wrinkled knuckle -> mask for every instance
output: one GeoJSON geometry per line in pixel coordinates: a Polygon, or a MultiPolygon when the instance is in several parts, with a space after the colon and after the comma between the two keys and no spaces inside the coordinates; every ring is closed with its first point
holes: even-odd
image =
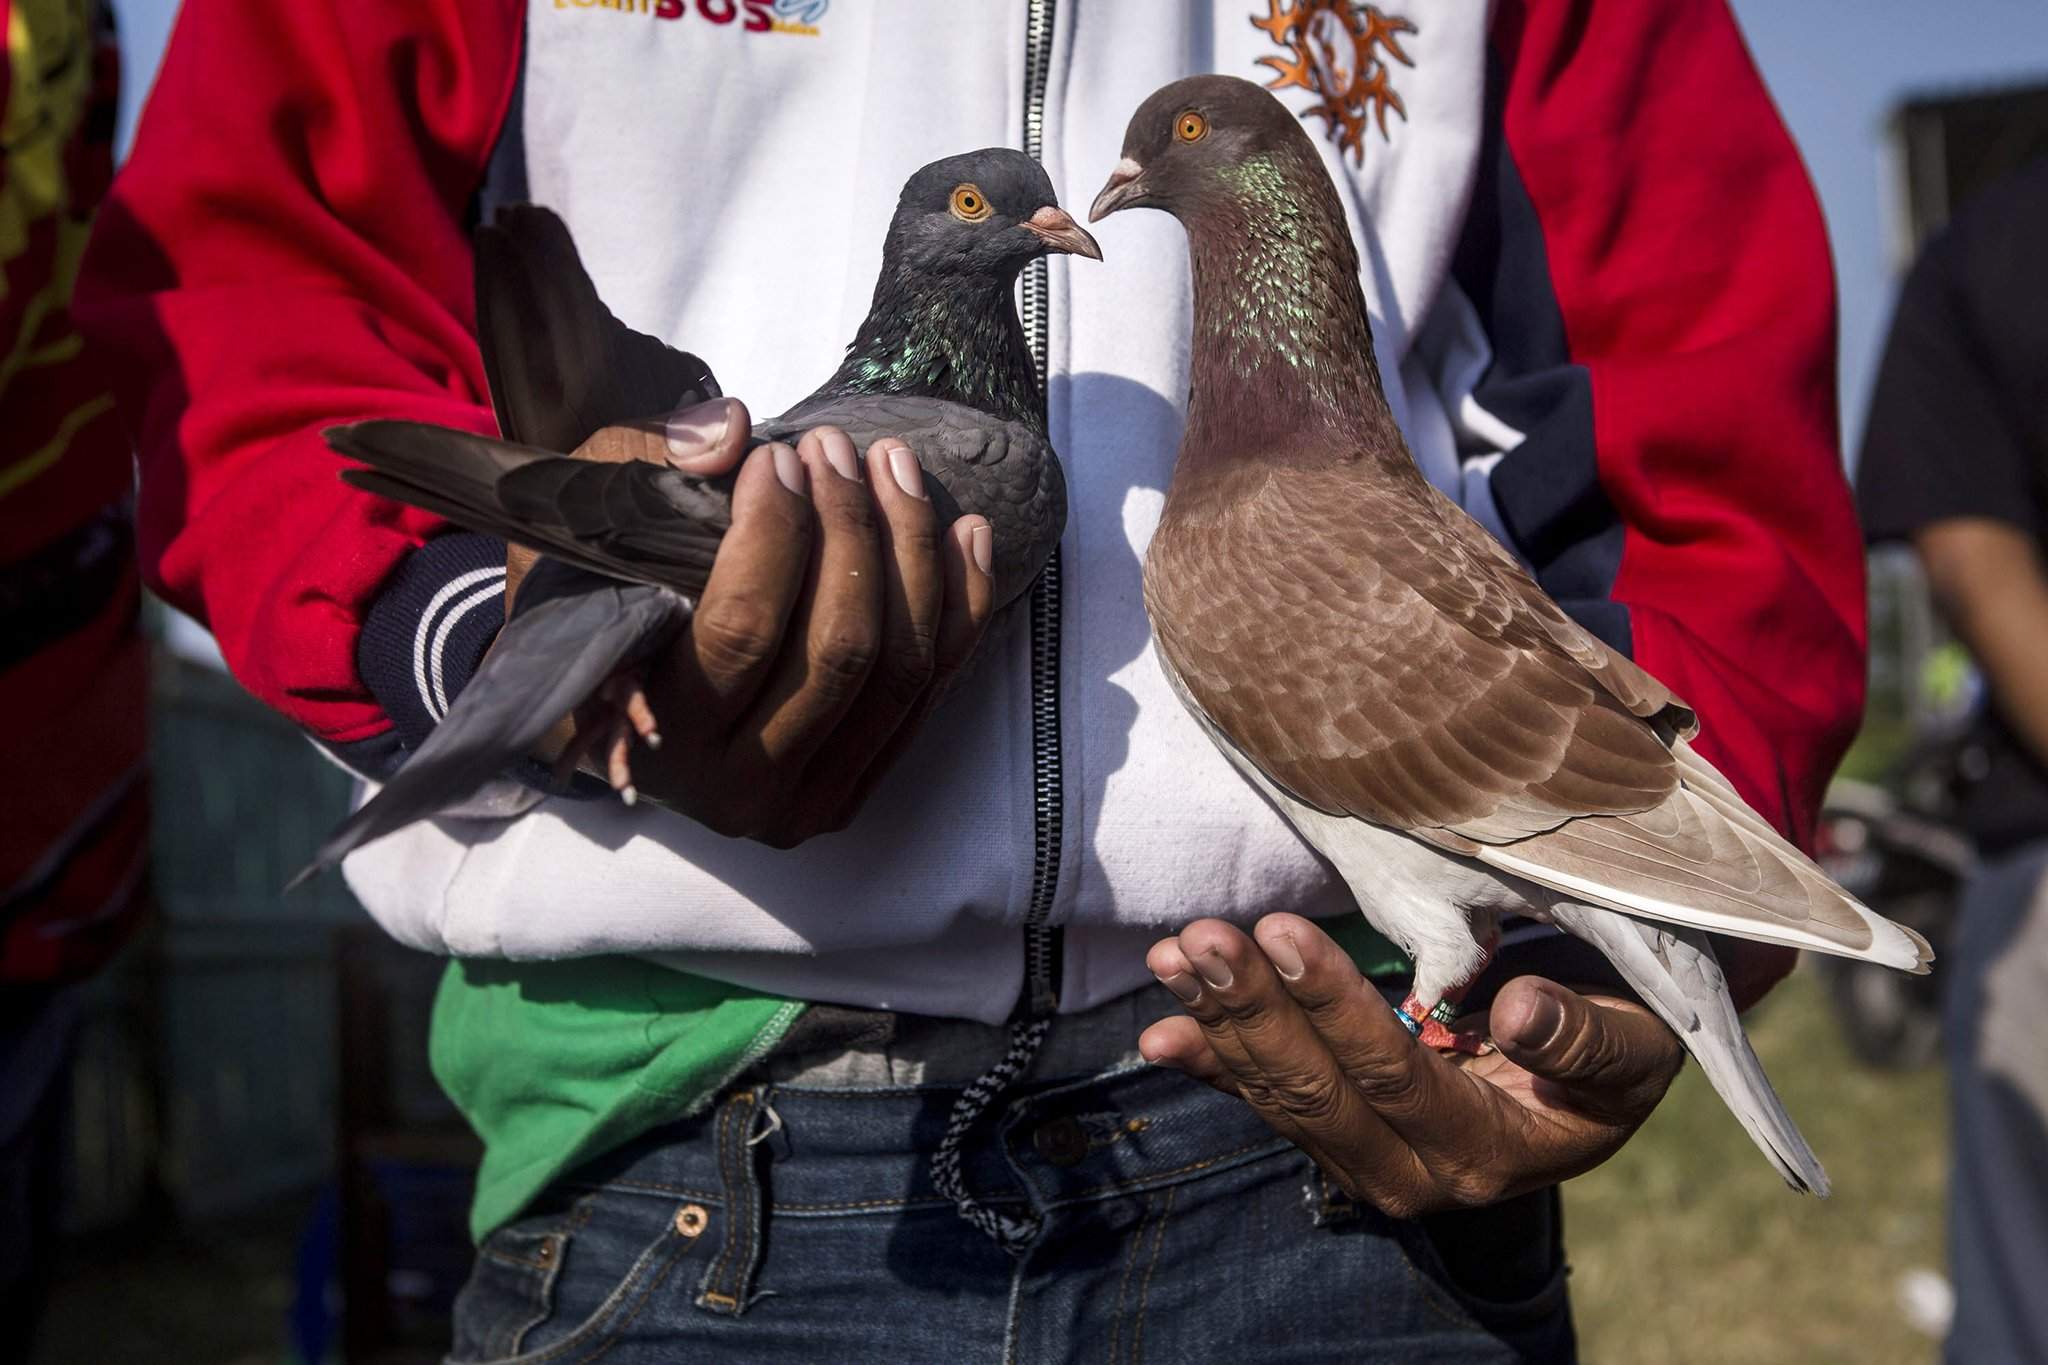
{"type": "Polygon", "coordinates": [[[936,676],[939,665],[939,653],[934,631],[926,625],[914,625],[905,632],[896,649],[896,664],[898,671],[913,681],[920,690],[936,676]]]}
{"type": "Polygon", "coordinates": [[[1594,1029],[1576,1041],[1567,1051],[1566,1074],[1583,1077],[1596,1082],[1602,1078],[1632,1075],[1641,1072],[1641,1067],[1632,1066],[1628,1049],[1610,1029],[1594,1029]]]}
{"type": "Polygon", "coordinates": [[[1238,1077],[1236,1083],[1239,1096],[1245,1103],[1258,1110],[1265,1111],[1276,1111],[1281,1107],[1272,1087],[1264,1079],[1255,1077],[1238,1077]]]}
{"type": "Polygon", "coordinates": [[[1467,1166],[1442,1175],[1438,1178],[1446,1191],[1457,1203],[1469,1207],[1489,1205],[1498,1202],[1507,1190],[1507,1181],[1503,1172],[1496,1166],[1467,1166]]]}
{"type": "Polygon", "coordinates": [[[1391,1064],[1354,1065],[1348,1073],[1350,1083],[1371,1107],[1382,1113],[1403,1112],[1415,1102],[1416,1087],[1406,1068],[1391,1064]]]}
{"type": "Polygon", "coordinates": [[[861,489],[851,489],[843,496],[819,500],[819,513],[830,531],[870,539],[876,535],[877,518],[872,499],[861,489]]]}
{"type": "Polygon", "coordinates": [[[879,670],[873,686],[879,694],[879,699],[898,709],[907,709],[915,706],[925,693],[935,676],[935,656],[928,644],[921,649],[915,640],[907,639],[892,650],[886,664],[879,670]]]}
{"type": "Polygon", "coordinates": [[[878,633],[872,623],[856,618],[844,618],[830,623],[821,631],[812,652],[812,662],[827,680],[844,684],[857,684],[865,680],[875,665],[879,649],[878,633]]]}
{"type": "Polygon", "coordinates": [[[1289,1116],[1305,1127],[1321,1129],[1333,1126],[1342,1114],[1346,1097],[1339,1083],[1328,1077],[1306,1075],[1278,1079],[1269,1087],[1279,1108],[1289,1116]]]}
{"type": "Polygon", "coordinates": [[[1353,1198],[1369,1203],[1389,1218],[1399,1221],[1410,1220],[1430,1211],[1429,1203],[1416,1192],[1401,1188],[1381,1190],[1364,1187],[1361,1181],[1361,1189],[1355,1191],[1347,1188],[1346,1192],[1353,1198]]]}
{"type": "Polygon", "coordinates": [[[706,602],[690,622],[699,658],[712,669],[728,673],[746,673],[765,665],[773,658],[779,639],[779,621],[767,604],[741,596],[722,596],[706,602]]]}
{"type": "Polygon", "coordinates": [[[930,572],[932,566],[938,563],[942,552],[942,540],[934,520],[929,514],[913,513],[907,518],[907,523],[892,530],[892,543],[898,559],[916,568],[930,572]]]}

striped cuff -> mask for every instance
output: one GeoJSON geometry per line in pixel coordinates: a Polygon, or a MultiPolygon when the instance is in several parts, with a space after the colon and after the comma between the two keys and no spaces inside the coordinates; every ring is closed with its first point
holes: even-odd
{"type": "Polygon", "coordinates": [[[474,672],[504,620],[505,546],[499,539],[469,532],[439,535],[413,552],[390,578],[365,617],[357,651],[358,673],[391,720],[405,750],[416,748],[443,716],[474,672]]]}

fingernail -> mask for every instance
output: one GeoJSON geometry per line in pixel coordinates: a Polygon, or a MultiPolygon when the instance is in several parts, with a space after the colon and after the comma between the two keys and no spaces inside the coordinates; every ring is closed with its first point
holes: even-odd
{"type": "Polygon", "coordinates": [[[980,571],[986,576],[992,576],[993,542],[993,533],[991,527],[984,525],[971,529],[970,544],[974,560],[980,571]]]}
{"type": "Polygon", "coordinates": [[[1280,934],[1262,945],[1269,959],[1282,977],[1290,981],[1299,980],[1305,972],[1305,966],[1291,935],[1280,934]]]}
{"type": "Polygon", "coordinates": [[[1561,1001],[1547,989],[1537,986],[1534,991],[1536,998],[1524,1018],[1512,1028],[1510,1040],[1523,1048],[1535,1049],[1546,1045],[1555,1037],[1563,1022],[1563,1006],[1561,1001]]]}
{"type": "Polygon", "coordinates": [[[619,789],[619,795],[624,805],[630,808],[636,805],[638,797],[637,788],[631,783],[619,789]]]}
{"type": "Polygon", "coordinates": [[[1219,955],[1212,953],[1202,955],[1196,962],[1196,969],[1204,981],[1216,989],[1227,989],[1233,981],[1232,973],[1219,955]]]}
{"type": "Polygon", "coordinates": [[[807,496],[806,472],[802,460],[793,448],[785,444],[777,443],[770,447],[776,474],[781,483],[790,491],[799,496],[807,496]]]}
{"type": "Polygon", "coordinates": [[[1202,987],[1199,981],[1184,973],[1177,973],[1171,976],[1156,978],[1183,1003],[1192,1003],[1200,997],[1202,987]]]}
{"type": "Polygon", "coordinates": [[[860,482],[861,478],[858,456],[851,439],[837,429],[821,429],[815,433],[827,461],[839,476],[850,481],[860,482]]]}
{"type": "Polygon", "coordinates": [[[915,456],[906,445],[894,444],[887,449],[888,464],[893,479],[904,494],[920,500],[928,500],[924,487],[921,470],[915,456]]]}
{"type": "Polygon", "coordinates": [[[723,440],[731,423],[732,403],[719,399],[687,409],[671,416],[667,421],[666,436],[670,454],[678,459],[689,459],[707,454],[723,440]]]}

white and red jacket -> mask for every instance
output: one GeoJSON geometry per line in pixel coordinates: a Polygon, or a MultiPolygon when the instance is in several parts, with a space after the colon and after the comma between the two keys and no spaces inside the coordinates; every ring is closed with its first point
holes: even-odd
{"type": "MultiPolygon", "coordinates": [[[[1026,7],[928,0],[187,0],[139,136],[88,261],[79,314],[125,361],[125,402],[142,451],[141,555],[158,590],[208,623],[241,681],[367,774],[382,771],[459,690],[501,611],[495,547],[344,487],[318,429],[376,415],[490,429],[472,322],[469,232],[481,202],[530,197],[565,216],[605,297],[626,322],[700,353],[757,413],[775,413],[830,370],[865,308],[897,187],[923,161],[1021,137],[1034,57],[1043,56],[1043,159],[1064,203],[1084,206],[1116,160],[1128,113],[1155,87],[1196,70],[1284,81],[1352,210],[1389,398],[1424,469],[1527,560],[1554,595],[1700,710],[1707,751],[1757,807],[1800,835],[1861,710],[1863,614],[1861,551],[1836,445],[1832,274],[1816,199],[1722,0],[1497,0],[1492,4],[1232,0],[1182,5],[1037,0],[1050,39],[1031,53],[1026,7]]],[[[936,719],[849,830],[786,853],[723,839],[676,815],[550,798],[515,821],[421,825],[350,860],[351,885],[401,938],[456,954],[544,957],[624,951],[803,998],[996,1019],[1009,1013],[1024,968],[1017,926],[1038,889],[1066,930],[1062,1006],[1081,1009],[1143,981],[1142,949],[1162,925],[1347,904],[1321,864],[1211,747],[1169,692],[1149,652],[1138,570],[1179,442],[1189,289],[1180,228],[1140,213],[1104,225],[1105,263],[1053,261],[1049,297],[1049,414],[1072,490],[1057,638],[1057,764],[1032,751],[1032,653],[1025,631],[936,719]]]]}

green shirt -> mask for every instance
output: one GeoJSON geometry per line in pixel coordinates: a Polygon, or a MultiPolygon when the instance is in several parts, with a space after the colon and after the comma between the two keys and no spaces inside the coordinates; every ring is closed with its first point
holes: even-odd
{"type": "MultiPolygon", "coordinates": [[[[609,957],[560,961],[459,960],[451,963],[436,997],[429,1049],[435,1076],[485,1144],[471,1216],[471,1234],[480,1241],[567,1172],[659,1126],[700,1112],[722,1089],[779,1044],[806,1004],[695,976],[633,958],[609,957]]],[[[1322,924],[1369,976],[1406,974],[1409,962],[1359,916],[1346,915],[1322,924]]]]}

